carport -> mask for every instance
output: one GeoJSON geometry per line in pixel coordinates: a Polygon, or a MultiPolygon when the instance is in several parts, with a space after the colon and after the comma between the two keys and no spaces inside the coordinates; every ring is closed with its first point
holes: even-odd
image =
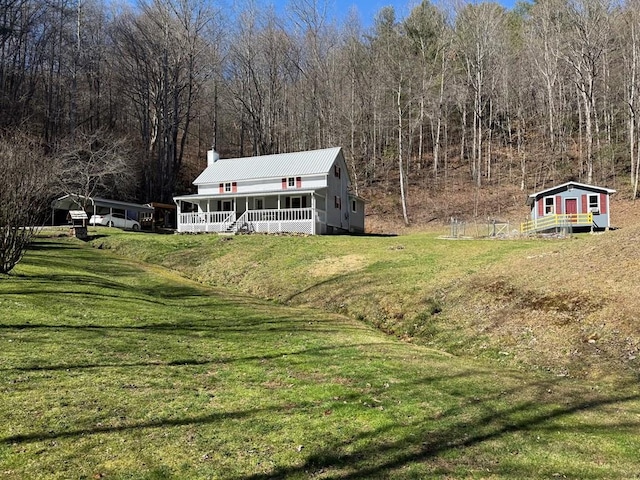
{"type": "Polygon", "coordinates": [[[90,218],[93,214],[104,214],[123,213],[133,219],[138,220],[141,213],[154,213],[154,208],[148,205],[139,204],[95,197],[91,197],[73,194],[69,194],[61,197],[53,201],[51,205],[52,209],[52,225],[55,225],[56,211],[84,210],[90,218]]]}

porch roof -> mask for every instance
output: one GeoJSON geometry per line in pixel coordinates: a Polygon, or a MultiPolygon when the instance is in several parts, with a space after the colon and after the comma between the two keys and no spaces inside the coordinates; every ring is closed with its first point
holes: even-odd
{"type": "Polygon", "coordinates": [[[333,164],[341,153],[341,146],[318,150],[237,158],[219,159],[211,164],[194,180],[193,184],[197,185],[236,181],[280,178],[324,174],[328,174],[333,164]]]}
{"type": "Polygon", "coordinates": [[[217,193],[205,194],[196,194],[177,196],[174,197],[174,201],[186,201],[188,202],[202,200],[214,199],[218,200],[226,198],[242,198],[246,197],[250,198],[259,197],[264,197],[281,195],[286,196],[297,196],[303,194],[315,194],[322,196],[317,190],[311,189],[291,189],[289,190],[276,190],[260,192],[232,193],[227,192],[222,194],[217,193]]]}

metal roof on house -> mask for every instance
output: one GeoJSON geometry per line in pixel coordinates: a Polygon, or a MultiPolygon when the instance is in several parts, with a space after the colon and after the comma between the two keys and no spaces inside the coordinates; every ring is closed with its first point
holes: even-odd
{"type": "Polygon", "coordinates": [[[194,181],[194,185],[247,180],[282,178],[297,176],[303,176],[328,173],[335,161],[341,153],[341,146],[318,150],[238,158],[219,159],[210,164],[194,181]]]}
{"type": "Polygon", "coordinates": [[[536,199],[556,192],[563,191],[572,187],[589,191],[599,192],[611,194],[616,193],[616,190],[603,187],[580,183],[574,181],[571,181],[558,185],[528,195],[526,205],[532,205],[536,199]]]}

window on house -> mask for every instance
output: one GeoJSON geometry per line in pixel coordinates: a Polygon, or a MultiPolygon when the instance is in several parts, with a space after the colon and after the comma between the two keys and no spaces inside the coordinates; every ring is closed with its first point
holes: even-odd
{"type": "Polygon", "coordinates": [[[554,197],[546,197],[544,200],[545,209],[544,210],[545,215],[550,214],[554,214],[555,212],[554,201],[554,197]]]}
{"type": "Polygon", "coordinates": [[[600,211],[599,204],[599,195],[597,194],[591,194],[588,196],[589,208],[589,212],[595,213],[600,211]]]}
{"type": "Polygon", "coordinates": [[[341,200],[340,196],[335,196],[334,199],[334,205],[336,209],[341,209],[341,200]]]}
{"type": "Polygon", "coordinates": [[[232,192],[232,183],[230,182],[224,184],[224,191],[227,192],[232,192]]]}
{"type": "Polygon", "coordinates": [[[351,205],[351,209],[352,213],[357,213],[357,204],[356,200],[352,200],[351,205]]]}
{"type": "Polygon", "coordinates": [[[340,166],[336,165],[334,165],[334,173],[335,177],[340,178],[341,178],[341,170],[340,166]]]}
{"type": "Polygon", "coordinates": [[[288,187],[291,188],[295,187],[296,183],[295,181],[295,177],[289,177],[287,182],[288,187]]]}

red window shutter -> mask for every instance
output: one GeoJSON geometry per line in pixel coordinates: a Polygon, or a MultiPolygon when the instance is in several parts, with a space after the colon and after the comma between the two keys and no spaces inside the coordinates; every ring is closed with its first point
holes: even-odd
{"type": "Polygon", "coordinates": [[[581,213],[587,213],[588,211],[588,204],[587,195],[582,195],[581,198],[581,204],[582,208],[581,213]]]}
{"type": "Polygon", "coordinates": [[[296,188],[301,188],[302,186],[302,181],[301,177],[296,177],[296,188]]]}
{"type": "Polygon", "coordinates": [[[538,201],[538,216],[540,217],[544,216],[544,198],[540,198],[538,201]]]}
{"type": "Polygon", "coordinates": [[[558,195],[555,200],[556,208],[556,214],[561,214],[563,213],[562,208],[562,197],[558,195]]]}
{"type": "Polygon", "coordinates": [[[600,193],[600,213],[602,214],[606,214],[608,213],[607,204],[607,194],[603,193],[600,193]]]}
{"type": "Polygon", "coordinates": [[[219,193],[224,193],[224,185],[225,184],[221,183],[219,185],[219,193]]]}
{"type": "Polygon", "coordinates": [[[232,192],[235,193],[237,192],[237,182],[232,182],[232,192]]]}
{"type": "Polygon", "coordinates": [[[282,178],[282,189],[287,189],[287,180],[286,178],[282,178]]]}

